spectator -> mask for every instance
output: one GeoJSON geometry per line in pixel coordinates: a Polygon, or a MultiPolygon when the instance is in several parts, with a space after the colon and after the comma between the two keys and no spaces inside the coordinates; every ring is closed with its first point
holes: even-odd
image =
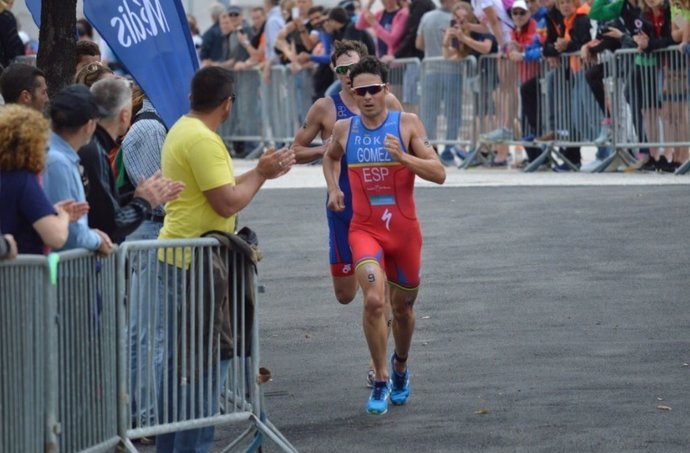
{"type": "Polygon", "coordinates": [[[202,36],[202,43],[199,56],[201,61],[201,65],[204,66],[212,62],[215,62],[220,60],[222,56],[222,51],[223,41],[219,23],[220,17],[225,11],[225,7],[219,3],[212,3],[210,6],[210,10],[212,25],[202,36]]]}
{"type": "Polygon", "coordinates": [[[122,242],[126,236],[138,228],[143,221],[153,217],[152,209],[176,197],[182,188],[181,184],[174,183],[155,174],[148,179],[139,182],[131,200],[126,205],[121,206],[119,197],[109,159],[110,150],[117,148],[116,139],[125,134],[130,124],[132,103],[132,93],[127,80],[119,78],[98,81],[91,88],[93,98],[104,114],[98,121],[91,141],[79,149],[79,153],[88,185],[86,189],[86,197],[91,207],[91,213],[89,217],[89,226],[103,231],[116,243],[122,242]]]}
{"type": "Polygon", "coordinates": [[[245,61],[250,55],[241,43],[243,41],[251,38],[253,33],[250,27],[243,23],[242,12],[238,6],[230,6],[226,13],[222,14],[220,18],[221,32],[223,35],[223,50],[221,60],[215,64],[220,65],[228,69],[233,69],[235,65],[238,61],[245,61]]]}
{"type": "Polygon", "coordinates": [[[190,31],[192,37],[192,41],[194,45],[196,52],[197,56],[200,62],[200,54],[203,42],[203,39],[200,34],[196,18],[193,15],[189,14],[187,16],[187,20],[190,31]]]}
{"type": "MultiPolygon", "coordinates": [[[[460,96],[457,89],[461,86],[461,79],[457,68],[444,66],[438,67],[428,67],[422,90],[425,95],[421,99],[421,118],[429,135],[433,139],[439,138],[437,130],[438,113],[443,102],[448,125],[446,129],[446,141],[451,144],[457,141],[460,121],[460,96]]],[[[452,16],[452,12],[460,0],[443,0],[440,8],[428,12],[423,15],[417,30],[415,44],[418,49],[424,52],[425,58],[436,58],[443,57],[444,32],[449,27],[452,16]]],[[[441,156],[443,164],[450,165],[454,162],[453,152],[461,152],[457,147],[447,146],[441,156]]]]}
{"type": "MultiPolygon", "coordinates": [[[[561,53],[579,51],[585,44],[591,40],[590,30],[591,26],[587,14],[589,10],[589,4],[580,5],[579,0],[558,0],[557,5],[563,18],[550,29],[543,51],[543,55],[549,58],[550,66],[560,72],[563,78],[570,81],[560,89],[567,89],[569,93],[557,93],[558,101],[565,101],[566,105],[558,105],[558,117],[566,120],[567,124],[559,125],[568,130],[571,136],[576,135],[583,125],[571,119],[577,119],[581,100],[581,85],[585,83],[584,76],[579,57],[571,57],[567,66],[561,64],[561,53]]],[[[581,165],[581,156],[580,147],[566,147],[562,154],[570,163],[564,162],[552,169],[558,172],[573,171],[573,166],[579,169],[581,165]]]]}
{"type": "Polygon", "coordinates": [[[115,78],[116,76],[112,70],[107,66],[101,63],[91,63],[81,68],[82,69],[75,75],[75,83],[84,85],[90,87],[99,80],[106,79],[115,78]]]}
{"type": "Polygon", "coordinates": [[[0,77],[0,90],[5,103],[9,104],[14,103],[20,104],[34,109],[45,114],[49,101],[45,74],[39,69],[33,66],[20,63],[14,63],[7,67],[2,73],[0,77]]]}
{"type": "Polygon", "coordinates": [[[75,73],[79,73],[82,68],[92,63],[100,63],[101,55],[99,46],[95,42],[88,40],[78,40],[76,46],[76,63],[75,67],[76,69],[75,73]]]}
{"type": "Polygon", "coordinates": [[[16,57],[25,55],[24,44],[19,36],[16,18],[10,10],[14,4],[14,0],[0,0],[0,69],[7,67],[16,57]]]}
{"type": "Polygon", "coordinates": [[[424,59],[424,54],[423,49],[418,49],[416,46],[417,31],[423,15],[428,12],[437,8],[432,0],[411,0],[409,7],[409,14],[404,28],[405,32],[394,54],[395,58],[415,58],[424,59]]]}
{"type": "MultiPolygon", "coordinates": [[[[53,203],[63,200],[73,200],[85,203],[86,199],[80,169],[80,159],[76,150],[89,142],[96,127],[96,119],[103,115],[103,111],[96,103],[88,88],[82,85],[72,85],[64,88],[54,96],[50,108],[50,114],[52,131],[50,136],[45,170],[43,174],[44,190],[49,200],[53,203]]],[[[113,246],[109,236],[101,231],[89,228],[87,216],[83,216],[70,225],[68,239],[62,248],[63,250],[79,248],[95,251],[108,255],[112,252],[113,246]]]]}
{"type": "Polygon", "coordinates": [[[77,37],[79,41],[94,41],[93,26],[84,18],[79,18],[76,22],[77,37]]]}
{"type": "MultiPolygon", "coordinates": [[[[526,61],[525,54],[535,46],[541,47],[537,30],[537,22],[532,16],[533,7],[529,7],[524,0],[516,0],[511,7],[510,14],[515,25],[515,29],[511,33],[511,41],[507,48],[507,55],[511,62],[516,66],[520,90],[529,81],[537,78],[539,74],[539,65],[534,61],[526,61]]],[[[522,137],[527,130],[535,138],[536,128],[536,117],[538,113],[539,99],[522,96],[521,100],[522,116],[517,137],[522,137]],[[530,130],[530,123],[527,119],[527,113],[531,108],[534,121],[530,130]]],[[[496,160],[506,160],[508,156],[504,154],[496,160]]],[[[530,152],[527,154],[529,160],[530,152]]]]}
{"type": "Polygon", "coordinates": [[[251,34],[241,38],[240,43],[249,54],[249,58],[243,61],[237,62],[234,69],[237,70],[244,70],[253,68],[259,65],[263,62],[265,57],[264,46],[264,31],[266,19],[266,14],[263,8],[256,7],[251,10],[252,33],[251,34]]]}
{"type": "MultiPolygon", "coordinates": [[[[536,30],[531,43],[522,46],[522,52],[513,51],[509,54],[509,58],[514,61],[532,64],[536,64],[542,57],[542,48],[546,39],[547,15],[556,8],[554,0],[546,0],[543,6],[536,0],[527,0],[528,12],[536,22],[536,30]]],[[[540,76],[538,75],[523,82],[520,87],[521,101],[523,116],[523,133],[528,132],[522,137],[522,141],[532,141],[543,134],[545,125],[541,123],[539,116],[541,102],[540,87],[540,76]]],[[[542,148],[535,146],[526,146],[527,161],[525,165],[534,161],[542,154],[542,148]]]]}
{"type": "MultiPolygon", "coordinates": [[[[658,57],[649,53],[675,44],[672,31],[671,8],[668,0],[640,0],[641,11],[640,20],[633,36],[634,41],[641,55],[636,56],[633,69],[632,92],[632,105],[633,111],[641,109],[643,123],[637,130],[644,128],[648,141],[652,143],[659,143],[662,139],[657,121],[660,115],[663,129],[668,131],[672,129],[670,125],[669,110],[662,110],[662,100],[658,88],[660,86],[658,57]]],[[[644,171],[656,171],[673,172],[676,168],[672,162],[673,148],[665,148],[662,156],[662,147],[651,147],[648,160],[639,170],[644,171]]]]}
{"type": "MultiPolygon", "coordinates": [[[[150,328],[156,306],[155,289],[157,285],[155,270],[156,256],[154,250],[146,254],[137,254],[131,262],[131,291],[127,303],[131,352],[130,383],[131,415],[135,427],[149,427],[153,422],[155,400],[150,396],[155,393],[151,385],[153,379],[153,371],[148,368],[150,351],[149,344],[158,344],[158,335],[150,328]]],[[[140,98],[142,105],[135,115],[132,124],[124,138],[120,149],[123,166],[118,175],[118,190],[121,196],[128,194],[130,198],[141,181],[145,180],[160,172],[161,149],[167,133],[167,129],[154,107],[139,88],[134,87],[133,102],[140,98]]],[[[125,240],[153,240],[157,238],[163,223],[165,212],[162,206],[157,206],[151,213],[125,240]]]]}
{"type": "MultiPolygon", "coordinates": [[[[310,64],[301,64],[294,58],[290,58],[290,55],[298,55],[303,52],[311,53],[319,39],[311,20],[311,15],[313,4],[312,0],[297,0],[296,4],[299,15],[288,22],[278,35],[276,47],[289,61],[291,73],[293,74],[295,99],[298,123],[302,124],[304,120],[313,96],[313,87],[310,64]]],[[[316,14],[320,18],[322,14],[316,14]]]]}
{"type": "Polygon", "coordinates": [[[44,254],[44,247],[59,249],[65,244],[68,236],[68,225],[86,213],[88,207],[85,202],[77,204],[72,200],[58,202],[53,206],[41,188],[39,181],[39,175],[44,169],[49,128],[47,120],[39,113],[32,109],[17,104],[0,108],[0,189],[0,216],[4,233],[10,233],[16,240],[16,249],[23,254],[44,254]]]}
{"type": "Polygon", "coordinates": [[[279,58],[275,50],[278,36],[280,32],[286,25],[285,20],[282,15],[278,0],[264,0],[264,7],[267,13],[267,18],[264,30],[264,43],[265,59],[266,63],[264,69],[264,81],[270,80],[270,69],[271,65],[279,63],[279,58]]]}
{"type": "Polygon", "coordinates": [[[398,47],[404,35],[409,11],[407,4],[399,0],[381,0],[384,8],[376,13],[371,13],[371,8],[376,0],[367,0],[365,8],[361,11],[357,21],[356,28],[363,31],[367,28],[372,28],[377,39],[376,44],[376,56],[382,58],[387,56],[391,59],[398,47]]]}
{"type": "MultiPolygon", "coordinates": [[[[435,5],[432,0],[411,0],[409,7],[409,14],[404,29],[404,34],[393,56],[396,59],[416,58],[423,59],[424,55],[423,51],[416,48],[416,35],[419,24],[423,15],[427,12],[436,9],[435,5]]],[[[402,96],[401,100],[405,111],[417,114],[419,102],[418,89],[420,74],[420,67],[415,64],[410,64],[405,67],[403,77],[402,96]]]]}
{"type": "MultiPolygon", "coordinates": [[[[454,60],[461,60],[471,56],[478,60],[481,55],[497,52],[497,46],[495,38],[490,33],[482,33],[472,30],[472,26],[479,23],[470,5],[464,2],[460,2],[455,5],[452,12],[454,16],[443,37],[443,58],[454,60]]],[[[452,76],[447,75],[442,83],[449,83],[444,80],[450,80],[450,84],[458,87],[456,96],[450,99],[446,96],[444,100],[448,122],[447,138],[457,140],[457,131],[460,125],[463,100],[463,71],[457,70],[452,76]]],[[[495,85],[495,66],[491,64],[480,66],[487,60],[479,60],[480,68],[479,74],[483,78],[478,98],[485,102],[490,103],[492,91],[495,85]]],[[[465,159],[466,154],[457,147],[446,149],[441,153],[441,159],[444,164],[455,163],[453,154],[465,159]]],[[[502,164],[497,160],[499,165],[505,165],[505,155],[502,164]]]]}
{"type": "MultiPolygon", "coordinates": [[[[177,121],[171,129],[163,145],[162,164],[164,176],[185,182],[185,188],[178,199],[171,201],[166,207],[166,215],[159,239],[194,238],[212,230],[230,233],[235,231],[237,213],[250,203],[265,181],[285,174],[295,162],[294,151],[269,149],[259,159],[257,166],[235,178],[232,161],[221,138],[215,132],[230,114],[235,97],[231,72],[221,67],[206,67],[197,72],[192,80],[190,113],[177,121]]],[[[178,334],[171,325],[167,338],[169,352],[163,373],[169,385],[159,382],[159,414],[161,422],[184,419],[184,415],[194,418],[216,414],[218,405],[218,388],[223,388],[230,357],[221,357],[220,362],[207,367],[195,386],[186,391],[188,397],[197,398],[200,404],[190,405],[188,400],[180,401],[176,408],[180,413],[164,412],[163,402],[178,392],[178,386],[172,381],[176,360],[172,352],[178,334]],[[215,380],[210,389],[197,383],[215,380]],[[220,382],[210,376],[220,376],[220,382]],[[164,388],[168,388],[168,394],[164,395],[164,388]]],[[[212,447],[214,426],[159,435],[156,440],[157,452],[181,451],[184,444],[186,451],[207,451],[212,447]]],[[[165,281],[179,282],[178,278],[184,271],[184,265],[172,259],[166,260],[165,272],[170,278],[165,281]]],[[[178,308],[178,298],[174,295],[183,289],[177,287],[168,291],[175,298],[165,301],[171,316],[178,308]]],[[[213,313],[215,301],[203,300],[204,305],[213,313]]]]}

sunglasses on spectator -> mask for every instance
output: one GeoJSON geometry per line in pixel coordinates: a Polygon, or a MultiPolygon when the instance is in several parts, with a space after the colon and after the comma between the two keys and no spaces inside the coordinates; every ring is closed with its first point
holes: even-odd
{"type": "Polygon", "coordinates": [[[229,13],[228,15],[231,17],[238,17],[241,15],[238,13],[229,13]]]}
{"type": "Polygon", "coordinates": [[[234,93],[232,93],[229,97],[233,104],[235,103],[236,98],[236,94],[234,93]]]}
{"type": "Polygon", "coordinates": [[[527,14],[527,11],[520,9],[515,9],[510,13],[514,16],[523,16],[527,14]]]}
{"type": "Polygon", "coordinates": [[[351,69],[354,64],[349,64],[351,65],[343,65],[337,66],[335,67],[335,71],[337,74],[344,75],[348,73],[351,69]]]}
{"type": "Polygon", "coordinates": [[[386,85],[384,84],[377,84],[371,85],[351,88],[355,95],[364,97],[368,93],[372,96],[381,92],[386,85]]]}

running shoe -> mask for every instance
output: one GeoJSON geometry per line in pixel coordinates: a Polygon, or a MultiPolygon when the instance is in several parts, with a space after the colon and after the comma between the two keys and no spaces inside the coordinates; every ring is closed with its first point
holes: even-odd
{"type": "Polygon", "coordinates": [[[407,367],[403,373],[399,373],[395,370],[394,361],[395,353],[391,357],[391,388],[392,386],[390,398],[393,405],[404,405],[409,397],[410,392],[409,373],[407,367]]]}
{"type": "Polygon", "coordinates": [[[367,413],[374,415],[382,415],[386,413],[388,409],[388,402],[391,391],[390,381],[376,381],[369,397],[367,405],[367,413]]]}

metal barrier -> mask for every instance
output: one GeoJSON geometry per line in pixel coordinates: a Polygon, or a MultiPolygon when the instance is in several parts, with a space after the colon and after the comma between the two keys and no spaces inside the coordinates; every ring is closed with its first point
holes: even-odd
{"type": "Polygon", "coordinates": [[[0,262],[0,362],[3,367],[0,389],[0,448],[3,452],[30,452],[51,451],[56,448],[57,423],[54,410],[48,411],[46,397],[51,390],[46,376],[48,359],[50,317],[51,305],[45,302],[50,300],[52,288],[46,257],[21,256],[10,262],[0,262]]]}
{"type": "Polygon", "coordinates": [[[613,100],[614,106],[614,142],[617,150],[648,148],[662,154],[670,147],[673,153],[685,153],[684,163],[675,173],[683,174],[690,170],[690,161],[687,156],[687,149],[690,145],[689,114],[690,104],[688,100],[689,89],[688,70],[688,58],[677,45],[649,53],[642,53],[634,49],[619,50],[615,54],[614,65],[616,77],[613,100]]]}
{"type": "Polygon", "coordinates": [[[475,94],[472,89],[477,76],[476,67],[476,60],[472,57],[461,60],[447,60],[440,57],[423,59],[422,64],[420,111],[420,116],[432,144],[457,145],[469,145],[475,137],[475,94]]]}
{"type": "Polygon", "coordinates": [[[58,410],[60,426],[60,452],[86,451],[90,452],[112,450],[120,441],[117,426],[117,392],[117,348],[118,344],[115,263],[115,256],[97,258],[95,254],[82,250],[72,250],[52,256],[57,256],[56,307],[57,340],[51,348],[55,347],[57,352],[57,373],[48,373],[52,382],[50,388],[59,390],[54,394],[59,395],[58,410]]]}
{"type": "Polygon", "coordinates": [[[296,451],[277,429],[268,422],[262,410],[261,390],[259,384],[258,314],[255,308],[255,263],[241,249],[230,249],[211,238],[203,239],[125,242],[121,248],[118,263],[118,276],[122,309],[123,340],[121,362],[128,365],[120,368],[120,432],[129,451],[136,451],[130,439],[157,435],[157,444],[168,445],[172,440],[167,433],[192,429],[205,429],[203,436],[212,440],[212,426],[231,423],[246,423],[250,426],[227,449],[236,448],[245,443],[248,450],[260,446],[264,435],[270,438],[284,451],[296,451]]]}
{"type": "Polygon", "coordinates": [[[0,424],[2,451],[38,452],[43,451],[87,451],[92,452],[110,450],[119,443],[116,412],[112,409],[117,406],[117,344],[114,257],[102,260],[85,251],[72,251],[43,257],[20,256],[17,260],[0,264],[0,321],[2,325],[2,343],[0,359],[3,365],[2,400],[0,424]]]}
{"type": "Polygon", "coordinates": [[[404,59],[395,59],[389,62],[388,67],[388,79],[390,90],[402,104],[404,111],[419,114],[420,90],[421,66],[421,61],[417,58],[406,58],[404,59]]]}
{"type": "Polygon", "coordinates": [[[165,434],[197,428],[208,428],[204,433],[211,442],[213,425],[244,422],[249,426],[225,450],[257,451],[268,437],[284,452],[297,451],[267,419],[260,385],[271,377],[267,370],[259,369],[259,327],[256,305],[255,259],[242,244],[209,238],[171,241],[137,241],[125,243],[115,254],[104,259],[80,249],[42,257],[21,256],[16,260],[0,263],[0,361],[4,369],[0,386],[0,447],[7,452],[87,452],[110,451],[121,442],[128,451],[137,451],[130,440],[156,434],[163,449],[172,438],[165,434]]]}

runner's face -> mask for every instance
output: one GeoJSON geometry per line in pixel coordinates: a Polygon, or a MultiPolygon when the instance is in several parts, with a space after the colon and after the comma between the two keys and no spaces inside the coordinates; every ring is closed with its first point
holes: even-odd
{"type": "MultiPolygon", "coordinates": [[[[359,56],[356,52],[350,51],[340,56],[336,60],[336,67],[344,67],[353,65],[361,60],[359,56]]],[[[351,86],[351,82],[348,71],[346,74],[342,74],[335,72],[336,76],[341,83],[344,89],[349,89],[351,86]]]]}
{"type": "MultiPolygon", "coordinates": [[[[380,114],[385,108],[385,100],[388,89],[386,87],[374,95],[368,92],[361,96],[353,93],[354,97],[362,115],[366,117],[374,117],[380,114]]],[[[374,86],[384,84],[378,75],[363,73],[365,74],[359,74],[352,82],[353,89],[362,87],[374,86]]]]}

